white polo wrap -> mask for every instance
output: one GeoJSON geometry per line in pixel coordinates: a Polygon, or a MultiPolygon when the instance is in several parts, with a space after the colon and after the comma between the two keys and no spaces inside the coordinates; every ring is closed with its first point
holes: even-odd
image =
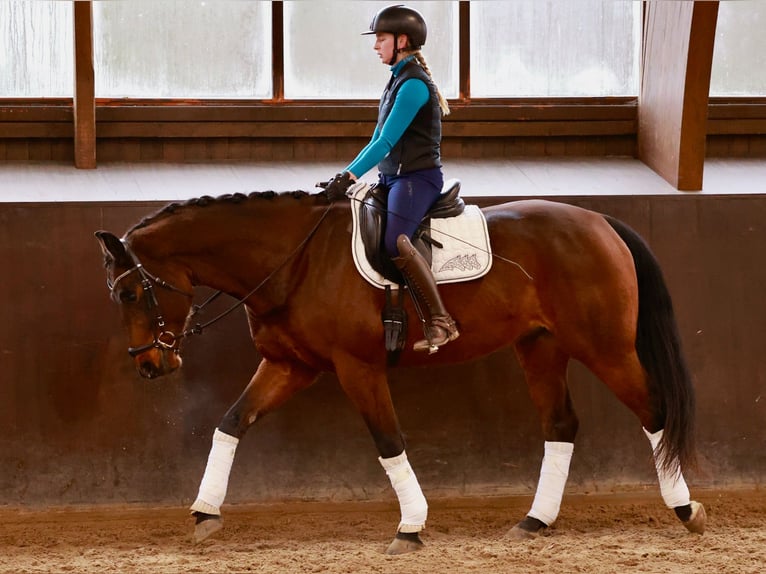
{"type": "Polygon", "coordinates": [[[239,439],[216,429],[213,436],[212,446],[209,455],[206,468],[202,480],[197,498],[189,510],[214,515],[221,515],[220,508],[226,496],[229,477],[239,439]]]}
{"type": "Polygon", "coordinates": [[[644,432],[649,440],[652,448],[656,468],[662,497],[666,505],[670,508],[674,508],[690,504],[690,495],[689,490],[681,471],[680,465],[676,464],[676,471],[670,472],[662,469],[657,452],[658,447],[664,432],[662,429],[652,434],[644,428],[644,432]]]}
{"type": "Polygon", "coordinates": [[[412,533],[424,530],[427,517],[428,506],[419,484],[407,458],[406,452],[403,451],[400,455],[388,459],[378,458],[381,464],[385,470],[397,495],[400,504],[401,518],[398,531],[404,533],[412,533]]]}
{"type": "Polygon", "coordinates": [[[537,490],[532,506],[528,516],[535,518],[550,526],[558,516],[573,452],[573,443],[545,441],[544,453],[537,490]]]}

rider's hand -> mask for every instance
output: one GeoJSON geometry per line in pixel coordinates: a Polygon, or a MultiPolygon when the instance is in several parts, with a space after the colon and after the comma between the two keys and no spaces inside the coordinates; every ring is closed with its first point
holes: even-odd
{"type": "Polygon", "coordinates": [[[355,182],[352,178],[351,174],[347,171],[342,172],[337,174],[329,181],[325,187],[325,193],[328,199],[332,202],[348,198],[346,194],[350,186],[355,182]]]}

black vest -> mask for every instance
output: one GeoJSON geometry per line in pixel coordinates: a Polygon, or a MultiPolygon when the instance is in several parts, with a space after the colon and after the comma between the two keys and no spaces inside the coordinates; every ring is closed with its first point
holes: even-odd
{"type": "Polygon", "coordinates": [[[398,91],[404,82],[413,78],[421,79],[428,88],[430,97],[428,102],[421,108],[391,151],[378,165],[379,171],[385,175],[393,175],[437,167],[441,167],[440,154],[441,128],[441,114],[436,87],[426,72],[413,60],[404,65],[398,76],[392,77],[380,100],[377,128],[380,132],[392,108],[398,91]]]}

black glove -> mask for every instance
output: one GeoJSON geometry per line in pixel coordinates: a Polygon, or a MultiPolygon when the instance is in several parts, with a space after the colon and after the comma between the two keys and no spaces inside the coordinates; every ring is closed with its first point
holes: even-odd
{"type": "Polygon", "coordinates": [[[329,201],[333,202],[345,199],[348,199],[346,193],[350,186],[354,183],[348,171],[344,171],[337,174],[324,186],[326,195],[329,201]]]}

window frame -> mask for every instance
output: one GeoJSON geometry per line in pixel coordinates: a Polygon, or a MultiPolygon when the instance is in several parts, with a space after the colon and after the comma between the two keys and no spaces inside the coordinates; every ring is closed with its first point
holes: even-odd
{"type": "MultiPolygon", "coordinates": [[[[160,137],[368,137],[374,124],[377,111],[377,100],[289,100],[284,95],[284,13],[281,1],[272,4],[272,97],[267,99],[205,100],[181,99],[122,99],[92,98],[99,138],[160,137]]],[[[470,2],[459,0],[459,97],[448,101],[453,113],[444,120],[444,137],[583,136],[604,136],[637,134],[638,97],[472,98],[470,94],[470,2]]],[[[73,123],[75,98],[0,98],[0,138],[68,138],[76,136],[77,127],[73,123]]],[[[766,134],[766,97],[710,97],[708,134],[766,134]]],[[[74,16],[75,43],[92,34],[92,22],[74,16]]],[[[81,83],[85,74],[82,67],[75,72],[75,84],[81,83]]],[[[92,5],[83,0],[77,5],[92,5]]]]}

